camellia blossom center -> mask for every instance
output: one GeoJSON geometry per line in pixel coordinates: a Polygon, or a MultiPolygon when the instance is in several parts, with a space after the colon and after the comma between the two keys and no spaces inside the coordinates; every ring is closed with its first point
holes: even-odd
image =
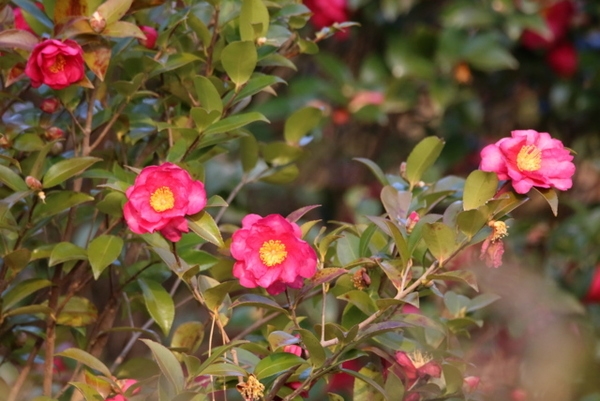
{"type": "Polygon", "coordinates": [[[261,260],[266,266],[270,267],[275,266],[282,263],[286,259],[288,252],[287,254],[286,246],[279,240],[268,240],[263,243],[259,251],[259,255],[261,260]]]}
{"type": "Polygon", "coordinates": [[[542,153],[540,149],[534,145],[526,145],[522,147],[517,156],[517,166],[520,171],[526,171],[530,172],[539,170],[541,166],[542,157],[541,156],[542,153]]]}
{"type": "Polygon", "coordinates": [[[58,54],[60,55],[57,55],[54,62],[52,66],[49,67],[49,69],[52,73],[56,73],[61,72],[63,71],[66,64],[65,58],[62,54],[58,54]]]}
{"type": "Polygon", "coordinates": [[[157,189],[151,194],[150,199],[150,204],[154,211],[159,212],[163,212],[169,210],[173,208],[175,203],[174,195],[171,189],[166,186],[162,186],[157,189]]]}

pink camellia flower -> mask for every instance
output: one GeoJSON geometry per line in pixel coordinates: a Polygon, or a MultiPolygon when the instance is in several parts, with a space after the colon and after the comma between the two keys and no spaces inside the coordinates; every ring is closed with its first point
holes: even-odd
{"type": "Polygon", "coordinates": [[[144,168],[135,180],[134,184],[126,190],[126,195],[129,200],[125,203],[123,211],[125,219],[131,231],[140,234],[158,231],[169,240],[175,242],[180,240],[182,233],[190,231],[185,216],[200,212],[205,206],[207,201],[203,182],[192,179],[187,171],[174,164],[168,162],[158,166],[151,166],[144,168]]]}
{"type": "Polygon", "coordinates": [[[552,48],[546,55],[546,59],[548,64],[557,75],[565,78],[569,78],[574,75],[578,67],[578,59],[577,52],[573,44],[569,42],[561,42],[552,48]]]}
{"type": "Polygon", "coordinates": [[[547,133],[539,133],[534,130],[517,130],[512,132],[510,138],[504,138],[493,144],[486,146],[481,152],[481,160],[480,169],[484,171],[495,172],[500,180],[512,179],[512,185],[517,193],[526,194],[532,187],[549,188],[555,188],[559,190],[566,190],[572,187],[572,177],[576,169],[572,162],[573,158],[569,150],[565,148],[560,140],[554,139],[547,133]]]}
{"type": "MultiPolygon", "coordinates": [[[[120,390],[121,394],[118,394],[113,397],[108,398],[104,401],[128,401],[128,398],[123,395],[130,387],[137,383],[137,380],[129,379],[125,379],[123,380],[119,380],[118,383],[120,387],[120,390]]],[[[133,391],[133,395],[139,393],[140,389],[141,388],[138,388],[133,391]]]]}
{"type": "Polygon", "coordinates": [[[321,29],[325,27],[330,26],[334,23],[347,21],[348,17],[347,0],[304,0],[304,4],[314,13],[311,19],[312,24],[318,29],[321,29]]]}
{"type": "Polygon", "coordinates": [[[351,100],[348,105],[348,110],[353,113],[368,105],[379,105],[383,103],[385,99],[385,95],[381,92],[377,91],[368,91],[360,91],[355,94],[351,100]]]}
{"type": "Polygon", "coordinates": [[[521,42],[524,46],[530,49],[547,49],[566,35],[568,31],[569,25],[575,13],[575,6],[572,0],[562,0],[555,3],[541,11],[544,17],[549,32],[544,36],[530,30],[525,30],[522,35],[521,42]]]}
{"type": "Polygon", "coordinates": [[[145,47],[149,49],[153,49],[155,47],[158,36],[158,32],[153,28],[149,26],[139,26],[139,27],[145,35],[147,39],[138,39],[138,42],[145,47]]]}
{"type": "MultiPolygon", "coordinates": [[[[23,30],[27,31],[35,35],[37,35],[25,19],[22,10],[18,7],[13,8],[14,20],[14,26],[16,29],[23,30]]],[[[43,11],[44,7],[42,3],[36,2],[35,5],[37,8],[43,11]]]]}
{"type": "Polygon", "coordinates": [[[396,352],[395,357],[396,361],[402,370],[406,387],[411,387],[417,380],[422,379],[427,380],[432,377],[437,378],[441,377],[442,370],[440,365],[430,357],[416,350],[410,353],[408,353],[401,351],[396,352]]]}
{"type": "Polygon", "coordinates": [[[63,89],[81,80],[84,76],[84,68],[83,51],[80,45],[75,41],[68,39],[64,41],[60,41],[55,39],[47,39],[36,45],[33,50],[28,60],[25,70],[26,75],[30,77],[32,86],[37,89],[41,84],[45,84],[54,89],[63,89]]]}
{"type": "Polygon", "coordinates": [[[248,214],[242,221],[242,228],[233,233],[231,247],[231,254],[236,260],[233,269],[233,275],[240,280],[241,285],[248,288],[263,287],[272,295],[278,294],[284,291],[286,287],[301,288],[303,284],[303,279],[312,277],[316,272],[317,261],[316,254],[309,244],[301,239],[301,231],[298,225],[285,219],[280,215],[274,214],[264,217],[254,214],[248,214]]]}

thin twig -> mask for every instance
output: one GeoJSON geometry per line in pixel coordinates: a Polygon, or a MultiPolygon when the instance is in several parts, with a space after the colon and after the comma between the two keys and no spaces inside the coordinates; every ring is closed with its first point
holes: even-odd
{"type": "Polygon", "coordinates": [[[29,355],[25,365],[12,385],[7,401],[16,401],[19,394],[20,390],[28,376],[34,363],[36,357],[43,343],[43,338],[38,338],[35,343],[29,355]]]}

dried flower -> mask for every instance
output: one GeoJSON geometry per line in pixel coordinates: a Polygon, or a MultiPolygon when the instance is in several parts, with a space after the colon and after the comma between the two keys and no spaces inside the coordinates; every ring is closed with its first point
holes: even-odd
{"type": "Polygon", "coordinates": [[[258,380],[253,374],[250,374],[247,381],[243,383],[239,383],[237,386],[237,389],[243,397],[245,401],[255,401],[259,399],[264,396],[263,392],[266,387],[261,383],[258,380]]]}

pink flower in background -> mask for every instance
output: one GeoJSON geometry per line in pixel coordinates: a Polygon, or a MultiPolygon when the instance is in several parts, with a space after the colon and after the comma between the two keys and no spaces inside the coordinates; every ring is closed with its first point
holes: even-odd
{"type": "Polygon", "coordinates": [[[385,99],[384,93],[377,91],[358,91],[353,97],[350,101],[348,105],[348,110],[353,113],[359,110],[368,105],[379,105],[383,103],[385,99]]]}
{"type": "MultiPolygon", "coordinates": [[[[137,381],[132,379],[123,379],[125,380],[120,380],[118,381],[120,388],[121,392],[124,393],[132,386],[137,383],[137,381]]],[[[128,398],[121,394],[106,399],[105,401],[128,401],[128,398]]],[[[138,388],[133,391],[133,394],[137,394],[140,390],[140,388],[138,388]]]]}
{"type": "Polygon", "coordinates": [[[550,47],[561,39],[567,34],[570,22],[575,13],[575,4],[570,0],[564,0],[557,2],[541,11],[543,15],[549,32],[544,36],[530,30],[525,30],[522,35],[521,42],[524,46],[530,49],[545,49],[550,47]]]}
{"type": "Polygon", "coordinates": [[[62,41],[51,39],[47,39],[36,45],[33,50],[27,62],[25,70],[26,75],[30,77],[32,86],[36,88],[43,84],[47,85],[53,89],[63,89],[81,80],[84,76],[84,68],[83,51],[80,45],[76,42],[69,39],[62,41]]]}
{"type": "Polygon", "coordinates": [[[311,19],[312,24],[318,29],[321,29],[325,27],[330,26],[336,22],[343,22],[348,20],[347,0],[304,0],[304,4],[314,13],[311,19]]]}
{"type": "Polygon", "coordinates": [[[486,238],[482,244],[480,255],[480,259],[485,261],[485,262],[488,267],[499,268],[502,264],[502,257],[504,253],[504,244],[501,239],[508,235],[507,226],[503,221],[497,221],[492,220],[487,224],[492,230],[491,234],[486,238]]]}
{"type": "Polygon", "coordinates": [[[124,217],[131,231],[139,234],[150,233],[158,231],[167,239],[174,242],[179,241],[183,232],[189,232],[188,225],[185,216],[200,212],[205,206],[207,200],[204,185],[201,181],[193,180],[187,171],[172,163],[165,163],[159,166],[152,166],[144,168],[135,180],[134,184],[126,190],[126,195],[128,199],[124,206],[124,217]]]}
{"type": "Polygon", "coordinates": [[[153,49],[155,47],[158,36],[158,32],[153,28],[149,26],[139,26],[139,27],[145,35],[147,39],[138,39],[138,42],[143,46],[149,49],[153,49]]]}
{"type": "MultiPolygon", "coordinates": [[[[16,29],[23,30],[27,31],[35,35],[37,35],[25,19],[22,10],[18,7],[13,8],[14,20],[14,26],[16,29]]],[[[44,7],[42,3],[36,2],[35,5],[37,8],[43,11],[44,7]]]]}
{"type": "Polygon", "coordinates": [[[42,101],[40,105],[40,109],[46,113],[51,114],[57,111],[61,105],[60,100],[57,98],[47,98],[42,101]]]}
{"type": "Polygon", "coordinates": [[[557,75],[566,78],[573,76],[577,70],[578,66],[578,57],[577,52],[573,44],[569,42],[561,42],[548,51],[546,55],[546,60],[548,64],[557,75]]]}
{"type": "Polygon", "coordinates": [[[487,146],[481,151],[481,160],[480,169],[484,171],[495,172],[500,180],[511,179],[513,187],[517,193],[526,194],[532,187],[549,188],[555,188],[559,190],[566,190],[572,187],[572,177],[576,169],[572,162],[573,158],[569,150],[565,148],[560,140],[554,139],[547,133],[539,133],[533,130],[517,130],[511,132],[511,137],[502,139],[495,143],[487,146]]]}
{"type": "Polygon", "coordinates": [[[316,272],[317,261],[316,254],[309,244],[301,239],[301,231],[298,225],[277,214],[268,215],[264,218],[255,214],[249,214],[242,221],[242,228],[233,233],[231,247],[231,254],[236,260],[233,270],[233,275],[240,280],[241,285],[248,288],[263,287],[272,295],[283,292],[288,286],[294,288],[301,288],[303,284],[303,279],[312,277],[316,272]]]}

